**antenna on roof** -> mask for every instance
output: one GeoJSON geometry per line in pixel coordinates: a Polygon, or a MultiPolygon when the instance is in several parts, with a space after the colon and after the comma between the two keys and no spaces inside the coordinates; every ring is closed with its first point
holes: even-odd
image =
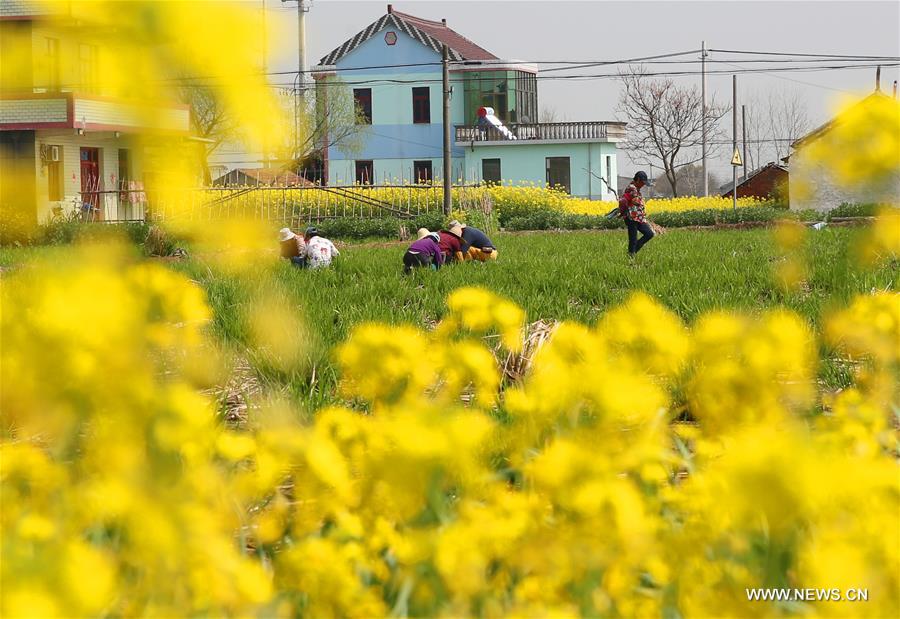
{"type": "Polygon", "coordinates": [[[875,89],[876,91],[880,91],[880,86],[881,66],[879,65],[877,66],[876,75],[876,85],[875,89]]]}
{"type": "Polygon", "coordinates": [[[897,80],[894,80],[893,85],[893,98],[896,99],[897,99],[897,90],[898,84],[897,80]]]}

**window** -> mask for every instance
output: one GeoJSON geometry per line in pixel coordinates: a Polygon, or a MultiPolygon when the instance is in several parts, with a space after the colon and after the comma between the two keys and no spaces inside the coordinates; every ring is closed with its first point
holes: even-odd
{"type": "Polygon", "coordinates": [[[98,53],[96,45],[84,44],[80,44],[78,60],[79,64],[79,83],[77,90],[87,93],[96,93],[98,90],[98,69],[97,65],[98,53]]]}
{"type": "Polygon", "coordinates": [[[64,199],[63,192],[63,186],[62,163],[63,156],[62,152],[63,146],[48,146],[48,152],[52,152],[55,149],[58,154],[58,161],[47,161],[48,193],[48,201],[60,201],[64,199]]]}
{"type": "Polygon", "coordinates": [[[482,178],[485,183],[501,183],[501,160],[498,158],[493,158],[491,159],[482,159],[482,178]]]}
{"type": "Polygon", "coordinates": [[[60,75],[60,66],[59,39],[53,38],[46,38],[47,81],[46,85],[49,92],[58,92],[61,86],[60,75]]]}
{"type": "Polygon", "coordinates": [[[357,112],[356,124],[372,124],[372,93],[371,88],[360,88],[353,90],[354,99],[357,112]]]}
{"type": "Polygon", "coordinates": [[[608,154],[606,157],[606,180],[610,188],[611,187],[615,187],[612,176],[612,169],[611,164],[612,158],[608,154]]]}
{"type": "Polygon", "coordinates": [[[537,98],[536,81],[534,75],[523,71],[516,71],[515,94],[516,110],[511,110],[511,114],[516,111],[517,120],[522,123],[537,122],[537,98]]]}
{"type": "Polygon", "coordinates": [[[414,161],[413,168],[414,176],[416,183],[425,184],[429,184],[433,181],[432,170],[432,163],[429,159],[425,161],[414,161]]]}
{"type": "Polygon", "coordinates": [[[427,124],[431,122],[430,111],[430,87],[414,87],[412,90],[413,112],[413,123],[417,123],[427,124]]]}
{"type": "Polygon", "coordinates": [[[373,184],[374,170],[373,165],[373,161],[369,160],[359,160],[355,162],[355,179],[357,184],[364,185],[369,185],[373,184]]]}
{"type": "Polygon", "coordinates": [[[569,157],[546,157],[546,172],[547,184],[552,188],[561,188],[567,193],[571,193],[570,176],[570,161],[569,157]]]}

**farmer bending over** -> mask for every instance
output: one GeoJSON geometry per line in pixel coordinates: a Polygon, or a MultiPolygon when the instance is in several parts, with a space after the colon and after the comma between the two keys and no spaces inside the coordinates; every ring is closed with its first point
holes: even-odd
{"type": "Polygon", "coordinates": [[[644,202],[640,189],[646,185],[648,178],[646,172],[638,171],[634,176],[632,183],[625,190],[619,203],[619,212],[625,221],[628,232],[628,254],[634,256],[641,248],[645,244],[653,238],[654,233],[646,218],[644,202]],[[638,240],[637,233],[641,232],[642,236],[638,240]]]}
{"type": "Polygon", "coordinates": [[[403,257],[404,273],[409,274],[414,268],[423,267],[430,267],[437,270],[444,262],[444,257],[439,245],[440,235],[436,232],[430,232],[425,228],[420,228],[417,234],[417,240],[411,244],[403,257]]]}
{"type": "Polygon", "coordinates": [[[337,249],[331,241],[319,235],[319,233],[316,227],[311,226],[307,228],[304,235],[306,246],[307,263],[309,267],[314,269],[329,266],[332,262],[333,257],[341,255],[337,249]]]}
{"type": "Polygon", "coordinates": [[[448,230],[443,229],[439,231],[440,240],[439,245],[444,258],[445,263],[452,261],[462,262],[464,258],[462,251],[462,237],[463,229],[458,223],[455,225],[450,225],[448,230]]]}
{"type": "Polygon", "coordinates": [[[462,245],[461,250],[466,260],[477,260],[483,262],[497,259],[498,253],[496,248],[486,234],[480,230],[454,220],[449,223],[452,230],[456,225],[462,228],[462,245]]]}
{"type": "Polygon", "coordinates": [[[292,232],[289,228],[284,227],[279,232],[280,257],[290,260],[293,265],[302,268],[306,266],[306,252],[307,248],[304,238],[292,232]]]}

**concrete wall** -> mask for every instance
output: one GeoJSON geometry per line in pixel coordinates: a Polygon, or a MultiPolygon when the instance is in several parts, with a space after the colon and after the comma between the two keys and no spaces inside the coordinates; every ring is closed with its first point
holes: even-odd
{"type": "Polygon", "coordinates": [[[515,183],[528,182],[544,185],[546,181],[546,157],[570,157],[571,192],[573,196],[602,200],[616,200],[615,196],[599,178],[605,179],[614,187],[618,172],[616,158],[616,145],[611,143],[536,144],[517,142],[507,144],[493,145],[482,145],[475,143],[474,148],[465,149],[466,176],[481,181],[482,159],[500,158],[501,162],[501,174],[503,181],[515,183]],[[607,178],[606,157],[610,158],[610,174],[607,178]],[[589,175],[588,168],[594,173],[589,175]]]}
{"type": "Polygon", "coordinates": [[[836,183],[832,172],[820,163],[809,159],[802,148],[790,155],[789,190],[790,208],[796,210],[810,209],[825,211],[833,209],[844,203],[852,203],[861,204],[886,202],[900,205],[900,173],[891,181],[879,187],[862,182],[848,187],[836,183]]]}

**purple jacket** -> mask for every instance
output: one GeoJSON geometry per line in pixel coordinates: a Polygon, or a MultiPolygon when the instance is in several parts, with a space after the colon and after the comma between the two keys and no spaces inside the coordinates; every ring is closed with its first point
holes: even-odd
{"type": "Polygon", "coordinates": [[[433,261],[438,265],[442,265],[444,261],[444,257],[439,245],[431,237],[426,237],[413,242],[409,247],[409,251],[432,256],[433,261]]]}

